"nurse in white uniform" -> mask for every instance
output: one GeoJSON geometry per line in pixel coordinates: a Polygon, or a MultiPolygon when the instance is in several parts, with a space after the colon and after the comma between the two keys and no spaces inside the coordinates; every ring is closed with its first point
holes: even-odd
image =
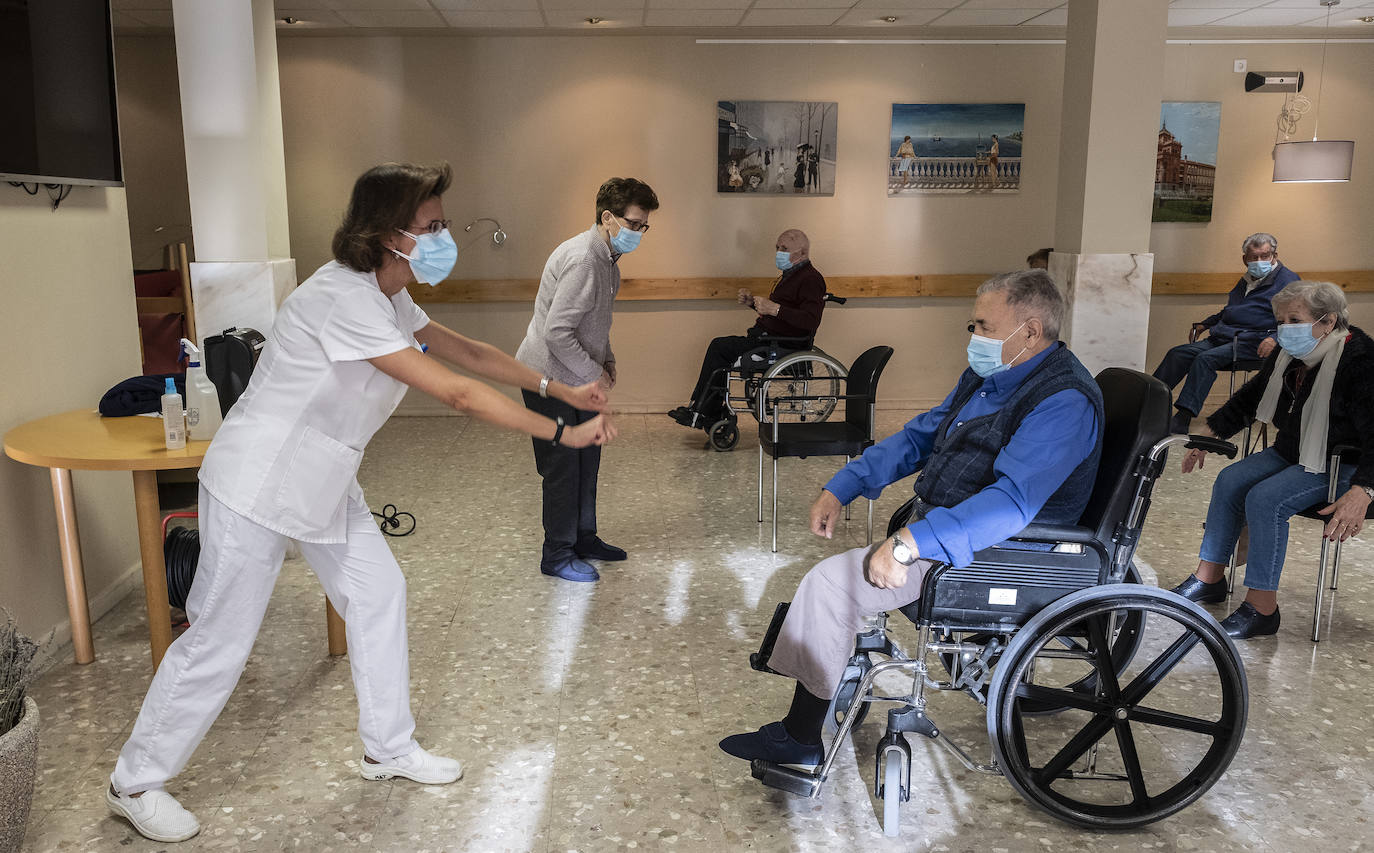
{"type": "Polygon", "coordinates": [[[490,345],[462,336],[430,320],[404,289],[413,280],[436,285],[448,275],[458,255],[439,198],[451,183],[451,169],[387,163],[360,176],[333,244],[334,258],[286,298],[249,385],[216,434],[200,471],[199,521],[202,552],[186,607],[191,626],[168,648],[110,780],[106,803],[145,836],[158,841],[181,841],[197,834],[200,824],[162,786],[183,768],[229,698],[250,653],[290,539],[295,540],[345,623],[363,747],[360,774],[369,779],[405,778],[426,784],[452,783],[462,775],[459,761],[430,754],[416,743],[410,707],[405,580],[365,503],[355,477],[366,444],[412,386],[471,416],[573,448],[604,444],[617,434],[607,416],[565,428],[480,382],[459,375],[441,365],[435,356],[485,378],[562,400],[577,409],[606,411],[606,395],[595,383],[575,388],[548,380],[490,345]]]}

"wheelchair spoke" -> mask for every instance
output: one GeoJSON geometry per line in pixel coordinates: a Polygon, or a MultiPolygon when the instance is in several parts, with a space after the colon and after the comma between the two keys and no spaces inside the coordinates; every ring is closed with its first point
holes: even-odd
{"type": "Polygon", "coordinates": [[[1138,703],[1156,686],[1165,678],[1168,674],[1201,640],[1201,636],[1191,630],[1178,638],[1175,642],[1133,679],[1121,694],[1123,704],[1134,705],[1138,703]]]}
{"type": "Polygon", "coordinates": [[[1139,812],[1148,809],[1150,798],[1147,791],[1135,742],[1129,722],[1125,720],[1117,720],[1114,726],[1123,761],[1125,765],[1133,796],[1133,805],[1139,812]]]}
{"type": "Polygon", "coordinates": [[[1045,765],[1034,772],[1036,781],[1039,785],[1047,787],[1085,753],[1094,744],[1103,738],[1113,727],[1113,719],[1108,714],[1096,717],[1081,730],[1045,765]]]}
{"type": "Polygon", "coordinates": [[[1154,725],[1197,733],[1216,738],[1229,732],[1230,728],[1221,723],[1166,711],[1137,706],[1129,711],[1129,719],[1139,723],[1154,725]]]}
{"type": "Polygon", "coordinates": [[[1104,623],[1106,616],[1092,617],[1087,622],[1089,641],[1093,651],[1097,671],[1101,680],[1101,685],[1106,698],[1114,703],[1120,695],[1120,690],[1104,623]]]}
{"type": "Polygon", "coordinates": [[[1089,694],[1071,690],[1060,689],[1022,682],[1017,685],[1016,694],[1018,698],[1041,702],[1053,706],[1078,709],[1096,714],[1109,714],[1109,707],[1089,694]]]}

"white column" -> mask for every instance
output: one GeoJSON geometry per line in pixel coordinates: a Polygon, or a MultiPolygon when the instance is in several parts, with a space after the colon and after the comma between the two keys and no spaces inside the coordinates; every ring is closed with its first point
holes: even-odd
{"type": "Polygon", "coordinates": [[[190,265],[198,332],[205,337],[232,326],[251,327],[269,335],[277,307],[295,285],[295,263],[289,256],[284,165],[274,9],[270,0],[173,0],[173,8],[192,223],[196,241],[197,262],[190,265]]]}
{"type": "Polygon", "coordinates": [[[1153,259],[1149,246],[1157,126],[1161,100],[1168,3],[1163,0],[1075,0],[1069,3],[1055,245],[1049,271],[1066,288],[1072,306],[1067,341],[1092,373],[1110,365],[1144,369],[1153,259]]]}

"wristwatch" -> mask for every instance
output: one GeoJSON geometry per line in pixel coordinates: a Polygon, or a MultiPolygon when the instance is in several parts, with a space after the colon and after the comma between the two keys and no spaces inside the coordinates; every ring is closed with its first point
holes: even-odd
{"type": "Polygon", "coordinates": [[[565,429],[565,421],[563,417],[559,416],[554,418],[556,425],[556,430],[554,435],[550,441],[554,446],[558,446],[565,429]]]}
{"type": "Polygon", "coordinates": [[[911,566],[918,560],[918,554],[898,535],[894,535],[891,539],[891,546],[894,559],[899,563],[905,566],[911,566]]]}
{"type": "Polygon", "coordinates": [[[538,391],[540,398],[548,398],[548,388],[551,380],[549,376],[543,376],[540,382],[538,391]]]}
{"type": "Polygon", "coordinates": [[[1360,487],[1371,500],[1374,501],[1374,486],[1365,485],[1360,487]]]}

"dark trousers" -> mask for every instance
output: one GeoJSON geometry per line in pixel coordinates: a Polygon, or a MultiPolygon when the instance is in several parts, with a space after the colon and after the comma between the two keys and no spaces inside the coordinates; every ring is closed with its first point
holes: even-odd
{"type": "Polygon", "coordinates": [[[744,354],[759,347],[760,343],[754,336],[722,336],[712,340],[705,353],[698,379],[692,393],[691,407],[703,415],[708,424],[718,420],[723,414],[726,375],[725,371],[744,354]]]}
{"type": "MultiPolygon", "coordinates": [[[[541,566],[548,567],[575,556],[592,545],[596,538],[596,497],[601,451],[598,446],[575,449],[532,438],[536,468],[542,479],[542,517],[545,536],[541,556],[541,566]]],[[[579,410],[553,398],[542,398],[537,393],[522,391],[524,403],[528,409],[551,418],[562,417],[568,428],[596,417],[596,412],[579,410]]]]}
{"type": "Polygon", "coordinates": [[[1199,414],[1219,370],[1229,369],[1234,360],[1257,359],[1256,344],[1241,342],[1234,340],[1213,340],[1210,336],[1196,342],[1172,347],[1153,374],[1172,389],[1182,380],[1186,380],[1175,402],[1175,407],[1186,411],[1194,417],[1199,414]]]}

